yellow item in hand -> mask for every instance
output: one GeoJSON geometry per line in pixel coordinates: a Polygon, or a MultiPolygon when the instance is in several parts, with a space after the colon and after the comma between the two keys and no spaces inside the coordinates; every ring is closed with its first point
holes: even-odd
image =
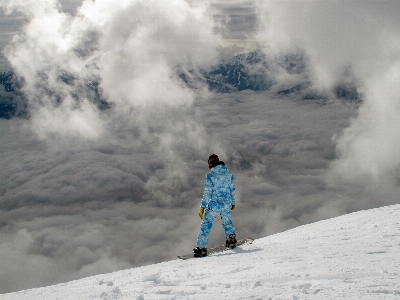
{"type": "Polygon", "coordinates": [[[202,208],[200,208],[199,212],[199,216],[203,221],[204,215],[204,209],[202,208]]]}

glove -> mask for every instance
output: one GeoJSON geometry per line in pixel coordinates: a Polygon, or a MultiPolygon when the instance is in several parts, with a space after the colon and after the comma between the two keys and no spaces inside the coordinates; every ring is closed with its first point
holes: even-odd
{"type": "Polygon", "coordinates": [[[203,221],[204,215],[204,208],[200,208],[199,212],[199,216],[203,221]]]}
{"type": "Polygon", "coordinates": [[[231,210],[234,210],[235,209],[235,205],[232,205],[231,208],[231,210]]]}

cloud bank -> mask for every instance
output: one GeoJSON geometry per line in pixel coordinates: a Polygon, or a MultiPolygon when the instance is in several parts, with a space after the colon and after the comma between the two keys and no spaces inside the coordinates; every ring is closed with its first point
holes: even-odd
{"type": "Polygon", "coordinates": [[[34,128],[41,137],[45,138],[53,134],[94,139],[99,137],[105,125],[92,99],[81,91],[87,81],[99,82],[99,88],[105,98],[119,110],[124,111],[137,107],[164,105],[171,107],[190,105],[194,98],[192,91],[187,88],[176,74],[176,67],[184,69],[206,66],[215,61],[217,52],[218,38],[213,32],[211,21],[203,6],[189,3],[183,0],[166,3],[159,1],[133,1],[116,4],[111,1],[84,1],[74,16],[61,11],[60,4],[56,1],[43,1],[39,4],[13,1],[3,1],[2,6],[7,12],[17,11],[25,15],[29,21],[6,49],[6,55],[18,75],[24,78],[24,92],[28,97],[34,128]]]}
{"type": "Polygon", "coordinates": [[[305,52],[311,65],[309,75],[314,87],[321,89],[329,89],[341,82],[352,82],[361,93],[364,101],[357,117],[353,119],[350,127],[334,138],[337,145],[338,159],[332,163],[331,172],[327,180],[335,188],[346,186],[351,193],[361,197],[357,192],[365,191],[364,196],[375,205],[389,203],[394,200],[393,194],[398,193],[398,185],[400,160],[398,155],[400,147],[398,116],[400,115],[399,104],[399,89],[395,82],[399,81],[400,67],[400,55],[398,51],[400,22],[397,16],[400,11],[400,4],[396,1],[278,1],[256,2],[260,13],[260,27],[258,38],[267,51],[276,52],[297,49],[305,52]]]}
{"type": "MultiPolygon", "coordinates": [[[[207,170],[206,160],[211,153],[217,153],[234,173],[238,190],[238,204],[232,218],[240,236],[260,237],[300,225],[354,211],[397,201],[398,187],[397,77],[398,72],[396,2],[332,2],[236,1],[244,7],[235,9],[234,5],[212,1],[226,21],[215,24],[205,1],[106,1],[85,1],[75,9],[55,1],[16,1],[2,0],[2,9],[22,13],[28,21],[7,46],[6,53],[17,74],[24,78],[24,90],[29,100],[30,119],[0,120],[2,135],[0,169],[0,253],[7,258],[0,261],[0,291],[5,292],[61,282],[95,274],[166,260],[192,249],[198,233],[199,221],[197,211],[207,170]],[[295,94],[287,96],[277,95],[278,87],[262,92],[245,91],[227,94],[213,94],[205,90],[199,82],[194,89],[188,88],[177,74],[194,72],[215,63],[221,38],[216,32],[230,38],[242,38],[246,31],[254,28],[255,19],[259,30],[257,37],[267,56],[283,56],[289,51],[304,54],[308,59],[305,73],[275,73],[279,86],[291,87],[304,81],[311,81],[314,88],[327,91],[328,97],[322,101],[305,100],[295,94]],[[330,87],[342,81],[357,86],[364,101],[360,108],[355,104],[338,101],[328,94],[330,87]]],[[[210,244],[218,244],[225,238],[218,219],[211,235],[210,244]]]]}
{"type": "Polygon", "coordinates": [[[162,260],[171,255],[171,251],[190,249],[188,241],[196,235],[197,227],[189,212],[196,209],[197,203],[193,202],[201,193],[204,166],[196,162],[212,151],[206,141],[207,137],[192,105],[197,98],[201,99],[203,93],[200,89],[196,94],[184,84],[177,74],[193,68],[206,67],[216,60],[219,37],[213,31],[213,25],[204,3],[181,1],[164,2],[160,1],[84,1],[72,14],[63,12],[58,1],[2,1],[1,6],[5,12],[22,14],[28,21],[5,48],[5,54],[17,75],[23,79],[23,91],[28,98],[29,120],[13,120],[2,122],[1,201],[1,250],[9,259],[1,261],[1,292],[44,285],[136,265],[162,260]],[[43,271],[38,274],[34,271],[37,266],[43,271]]]}

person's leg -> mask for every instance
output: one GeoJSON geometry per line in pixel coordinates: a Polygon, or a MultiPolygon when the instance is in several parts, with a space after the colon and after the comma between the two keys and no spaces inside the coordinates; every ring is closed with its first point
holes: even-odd
{"type": "Polygon", "coordinates": [[[231,209],[229,208],[225,208],[221,210],[221,217],[222,225],[224,229],[226,237],[229,238],[230,235],[236,235],[235,229],[233,223],[231,219],[231,209]]]}
{"type": "Polygon", "coordinates": [[[208,244],[209,236],[214,221],[219,212],[215,211],[211,209],[206,209],[204,214],[204,218],[201,224],[200,231],[197,242],[197,247],[204,248],[206,248],[208,244]]]}

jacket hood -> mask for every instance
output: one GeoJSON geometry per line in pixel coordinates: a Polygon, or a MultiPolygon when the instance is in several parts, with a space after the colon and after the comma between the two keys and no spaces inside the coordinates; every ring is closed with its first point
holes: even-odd
{"type": "Polygon", "coordinates": [[[218,161],[216,162],[215,163],[211,168],[211,170],[217,167],[221,166],[225,166],[225,163],[222,161],[218,161]]]}
{"type": "Polygon", "coordinates": [[[227,169],[226,165],[223,163],[218,165],[217,165],[210,170],[211,172],[215,171],[213,172],[218,172],[218,173],[226,171],[227,169]]]}

